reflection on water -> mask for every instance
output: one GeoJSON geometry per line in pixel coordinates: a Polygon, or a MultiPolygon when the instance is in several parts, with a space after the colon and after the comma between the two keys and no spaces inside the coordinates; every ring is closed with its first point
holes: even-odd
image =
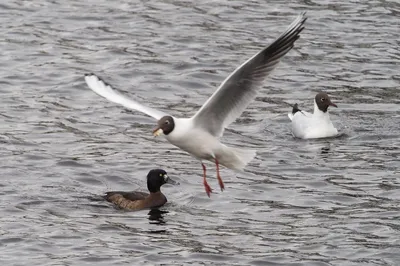
{"type": "MultiPolygon", "coordinates": [[[[327,146],[321,148],[321,155],[327,155],[329,154],[331,147],[330,149],[330,145],[328,142],[327,146]]],[[[324,157],[327,158],[327,156],[324,157]]]]}
{"type": "Polygon", "coordinates": [[[148,214],[149,216],[148,218],[150,222],[148,223],[153,224],[155,224],[162,225],[166,223],[164,219],[164,214],[168,213],[168,211],[165,211],[157,209],[151,209],[148,214]]]}

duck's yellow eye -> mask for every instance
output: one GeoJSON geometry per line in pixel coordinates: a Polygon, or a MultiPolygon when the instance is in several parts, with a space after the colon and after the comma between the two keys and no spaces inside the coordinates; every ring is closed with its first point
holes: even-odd
{"type": "Polygon", "coordinates": [[[159,174],[160,177],[163,177],[163,174],[159,174]]]}

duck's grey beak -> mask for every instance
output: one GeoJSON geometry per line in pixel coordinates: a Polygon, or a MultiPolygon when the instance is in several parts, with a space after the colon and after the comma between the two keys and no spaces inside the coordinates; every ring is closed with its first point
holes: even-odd
{"type": "Polygon", "coordinates": [[[164,178],[165,182],[168,184],[175,185],[179,185],[179,182],[176,181],[172,179],[166,174],[165,173],[164,178]]]}
{"type": "Polygon", "coordinates": [[[157,137],[158,136],[162,134],[163,132],[163,130],[159,127],[157,125],[157,127],[153,129],[153,136],[157,137]]]}

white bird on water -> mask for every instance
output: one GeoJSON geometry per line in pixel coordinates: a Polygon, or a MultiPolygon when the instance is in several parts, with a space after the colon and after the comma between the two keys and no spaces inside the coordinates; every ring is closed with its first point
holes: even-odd
{"type": "Polygon", "coordinates": [[[292,122],[292,133],[295,137],[304,139],[308,139],[323,138],[332,137],[338,135],[338,131],[331,122],[328,111],[329,106],[337,107],[337,105],[333,103],[327,93],[323,92],[319,92],[315,97],[314,102],[314,112],[313,114],[303,111],[299,109],[297,104],[294,105],[291,113],[288,114],[288,115],[292,122]]]}
{"type": "Polygon", "coordinates": [[[305,13],[301,13],[292,23],[283,34],[270,45],[257,53],[241,65],[225,79],[219,87],[192,118],[179,118],[171,116],[163,112],[143,105],[124,96],[94,74],[85,74],[85,80],[90,89],[110,101],[121,105],[127,108],[142,112],[158,120],[157,125],[153,131],[155,137],[163,133],[169,142],[192,155],[201,162],[203,169],[203,182],[206,192],[209,197],[212,190],[206,179],[206,168],[202,160],[208,160],[215,163],[216,167],[217,177],[221,190],[224,190],[224,185],[219,172],[219,164],[234,170],[242,170],[256,155],[256,150],[246,150],[229,147],[223,144],[219,140],[227,126],[236,120],[254,99],[264,80],[278,64],[281,58],[291,50],[303,29],[306,20],[305,13]]]}

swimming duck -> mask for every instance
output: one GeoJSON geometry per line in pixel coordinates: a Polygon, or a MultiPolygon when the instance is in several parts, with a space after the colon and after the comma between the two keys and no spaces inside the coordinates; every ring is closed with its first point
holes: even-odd
{"type": "Polygon", "coordinates": [[[292,112],[288,114],[288,115],[292,122],[292,133],[295,137],[305,139],[324,138],[328,137],[332,137],[338,135],[338,131],[331,122],[328,111],[329,106],[337,107],[337,104],[332,103],[327,93],[323,92],[319,92],[315,97],[314,104],[314,114],[299,110],[297,103],[293,106],[292,112]]]}
{"type": "Polygon", "coordinates": [[[131,192],[126,192],[118,191],[106,192],[105,199],[110,202],[122,209],[131,210],[139,210],[143,209],[160,207],[166,203],[167,199],[164,194],[160,191],[160,187],[164,184],[168,183],[173,184],[178,183],[169,178],[165,170],[159,169],[154,169],[150,170],[147,176],[147,186],[150,193],[144,192],[135,191],[131,192]]]}

